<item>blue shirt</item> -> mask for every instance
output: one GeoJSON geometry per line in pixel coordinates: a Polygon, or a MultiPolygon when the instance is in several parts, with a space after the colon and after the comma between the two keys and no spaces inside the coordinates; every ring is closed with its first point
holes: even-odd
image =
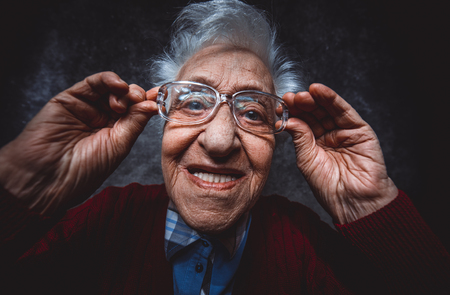
{"type": "Polygon", "coordinates": [[[173,272],[174,294],[207,294],[211,295],[230,294],[234,283],[234,278],[242,256],[246,241],[251,218],[249,213],[245,214],[237,223],[236,231],[234,236],[225,240],[218,240],[217,238],[207,235],[198,233],[187,225],[178,213],[174,204],[170,200],[166,218],[165,247],[166,257],[172,264],[173,272]]]}

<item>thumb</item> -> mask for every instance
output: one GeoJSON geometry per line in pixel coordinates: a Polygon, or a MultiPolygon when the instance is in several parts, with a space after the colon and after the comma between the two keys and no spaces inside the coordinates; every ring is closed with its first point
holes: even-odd
{"type": "Polygon", "coordinates": [[[127,113],[116,122],[113,128],[119,144],[121,143],[131,146],[142,132],[147,124],[151,117],[158,113],[156,102],[148,100],[135,104],[129,107],[127,113]]]}
{"type": "Polygon", "coordinates": [[[289,119],[285,128],[285,129],[292,137],[296,153],[297,164],[299,169],[304,173],[307,166],[308,167],[308,163],[311,163],[314,159],[317,153],[317,148],[315,138],[313,133],[311,129],[307,123],[302,120],[294,117],[289,119]]]}

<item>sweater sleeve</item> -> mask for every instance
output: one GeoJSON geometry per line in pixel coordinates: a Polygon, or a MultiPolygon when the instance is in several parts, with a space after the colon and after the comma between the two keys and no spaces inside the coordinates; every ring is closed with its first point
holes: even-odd
{"type": "Polygon", "coordinates": [[[104,235],[104,231],[110,226],[112,220],[118,219],[116,215],[127,207],[126,197],[133,194],[133,191],[140,190],[142,194],[146,195],[145,188],[135,184],[131,184],[125,188],[109,187],[80,205],[67,211],[58,212],[52,216],[42,215],[29,209],[14,196],[0,186],[0,255],[3,265],[14,263],[18,260],[33,256],[38,256],[48,252],[56,251],[59,246],[81,241],[85,241],[95,245],[101,243],[98,238],[104,235]],[[89,242],[88,237],[97,237],[89,242]],[[125,196],[125,201],[121,200],[121,196],[125,196]]]}
{"type": "Polygon", "coordinates": [[[66,287],[70,286],[71,294],[87,294],[86,289],[91,293],[96,293],[98,282],[98,268],[102,256],[100,250],[105,243],[105,234],[114,217],[114,213],[122,207],[117,201],[123,189],[110,187],[75,208],[49,216],[44,216],[29,209],[16,198],[3,189],[0,190],[1,233],[0,248],[1,261],[0,268],[0,281],[6,294],[23,294],[32,293],[36,290],[44,290],[48,294],[67,294],[66,287]],[[83,282],[83,284],[76,284],[76,282],[83,282]]]}
{"type": "Polygon", "coordinates": [[[15,197],[3,188],[0,185],[0,264],[4,266],[9,265],[15,261],[28,249],[34,244],[62,217],[62,213],[57,214],[53,217],[45,216],[30,210],[15,197]]]}
{"type": "Polygon", "coordinates": [[[356,247],[360,249],[382,273],[392,294],[450,294],[450,255],[422,218],[410,200],[404,192],[400,191],[398,197],[382,209],[370,215],[349,224],[342,225],[336,224],[337,230],[356,247]]]}
{"type": "Polygon", "coordinates": [[[0,189],[0,239],[0,294],[135,294],[139,288],[150,294],[169,294],[172,287],[171,265],[166,261],[163,246],[164,228],[168,199],[163,185],[142,186],[135,182],[125,187],[109,187],[77,207],[51,217],[41,215],[28,209],[6,191],[0,189]]]}
{"type": "Polygon", "coordinates": [[[56,294],[72,281],[79,280],[88,281],[89,277],[94,281],[93,268],[87,265],[93,265],[96,258],[94,245],[96,241],[88,238],[91,231],[92,236],[96,236],[93,216],[98,215],[95,210],[101,207],[102,198],[90,199],[82,205],[68,211],[59,212],[51,216],[44,216],[27,208],[19,200],[0,187],[0,209],[1,223],[0,238],[0,249],[1,261],[0,270],[2,290],[8,294],[24,294],[42,289],[52,294],[56,294]]]}

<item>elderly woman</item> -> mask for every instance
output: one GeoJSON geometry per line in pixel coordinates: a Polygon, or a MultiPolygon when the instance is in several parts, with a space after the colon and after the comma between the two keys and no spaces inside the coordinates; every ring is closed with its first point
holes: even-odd
{"type": "Polygon", "coordinates": [[[275,34],[261,12],[241,2],[231,0],[192,4],[183,9],[176,23],[171,45],[166,54],[156,59],[152,69],[157,87],[146,92],[137,85],[129,85],[112,72],[99,73],[89,77],[51,99],[19,136],[0,151],[0,171],[2,223],[2,279],[7,293],[91,294],[290,294],[294,293],[331,294],[438,293],[448,286],[450,257],[422,220],[406,195],[399,191],[387,174],[381,150],[375,133],[348,103],[326,86],[314,83],[305,92],[290,63],[283,55],[275,40],[275,34]],[[142,186],[134,183],[124,188],[109,188],[74,209],[65,210],[86,200],[114,170],[126,156],[149,119],[159,113],[164,120],[162,143],[162,168],[165,185],[142,186]],[[319,201],[335,222],[339,234],[324,224],[309,209],[278,196],[260,197],[268,175],[277,133],[284,130],[292,135],[299,168],[319,201]]]}

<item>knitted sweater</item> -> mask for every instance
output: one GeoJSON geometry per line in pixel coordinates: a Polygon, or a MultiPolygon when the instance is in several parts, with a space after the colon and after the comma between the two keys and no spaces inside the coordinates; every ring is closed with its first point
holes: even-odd
{"type": "MultiPolygon", "coordinates": [[[[233,294],[448,294],[450,290],[450,256],[421,218],[406,195],[401,191],[395,201],[373,214],[347,225],[337,225],[338,233],[322,222],[314,212],[302,205],[278,196],[262,197],[252,210],[252,221],[244,254],[237,273],[233,294]]],[[[25,208],[12,196],[0,188],[0,262],[1,294],[173,294],[171,267],[164,256],[164,229],[168,197],[163,185],[143,186],[135,183],[123,188],[110,187],[76,208],[52,217],[44,217],[25,208]]]]}

